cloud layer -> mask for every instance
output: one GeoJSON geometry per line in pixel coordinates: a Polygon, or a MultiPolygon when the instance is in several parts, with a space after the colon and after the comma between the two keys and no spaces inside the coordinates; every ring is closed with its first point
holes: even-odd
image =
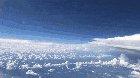
{"type": "MultiPolygon", "coordinates": [[[[81,69],[84,65],[88,65],[103,66],[111,66],[115,67],[119,66],[127,68],[133,70],[130,72],[130,76],[133,78],[139,78],[140,74],[140,66],[139,62],[135,64],[133,64],[129,63],[128,59],[125,55],[121,54],[118,58],[114,58],[110,60],[104,61],[106,60],[102,60],[97,56],[95,57],[99,59],[94,61],[94,60],[83,62],[84,61],[71,63],[70,62],[66,60],[65,62],[59,63],[44,63],[42,64],[34,62],[33,66],[25,62],[32,59],[38,60],[38,57],[40,61],[43,59],[60,59],[68,57],[72,59],[74,58],[72,57],[76,57],[76,55],[72,53],[73,54],[66,54],[71,56],[67,56],[64,54],[62,53],[72,52],[85,52],[92,51],[92,53],[95,52],[107,52],[111,50],[113,50],[105,46],[118,47],[123,48],[140,50],[140,34],[135,34],[135,35],[120,37],[116,37],[112,38],[102,39],[98,38],[94,39],[94,41],[86,43],[80,44],[66,44],[58,43],[44,42],[28,40],[10,39],[4,39],[0,38],[0,67],[4,67],[8,70],[11,70],[18,67],[17,66],[17,65],[21,65],[17,68],[21,69],[28,69],[26,72],[26,74],[34,75],[38,75],[39,74],[31,70],[36,68],[40,69],[44,67],[48,68],[51,67],[61,67],[65,66],[67,69],[72,70],[77,70],[81,69]],[[71,64],[73,64],[76,66],[73,68],[69,68],[70,63],[71,64]],[[48,54],[51,53],[58,53],[54,55],[52,55],[48,54]],[[19,64],[21,62],[23,62],[23,64],[19,64]],[[10,55],[7,55],[7,51],[8,53],[10,55]],[[59,55],[61,53],[64,55],[59,55]],[[39,52],[41,54],[38,54],[39,52]],[[10,54],[12,53],[13,55],[10,54]],[[36,52],[37,54],[35,54],[36,52]],[[19,61],[20,59],[20,62],[19,61]]],[[[54,69],[50,69],[47,71],[51,72],[55,71],[54,69]]],[[[81,57],[84,58],[86,57],[81,57]]],[[[85,53],[81,53],[83,54],[85,53]]],[[[82,56],[84,55],[80,55],[82,56]]],[[[92,57],[91,55],[90,57],[92,57]]],[[[92,72],[94,72],[93,70],[92,72]]],[[[120,78],[120,76],[118,77],[120,78]]]]}
{"type": "Polygon", "coordinates": [[[99,46],[97,45],[93,45],[93,42],[91,45],[91,43],[75,44],[67,44],[59,43],[43,42],[37,41],[27,40],[11,39],[2,39],[1,37],[0,42],[0,51],[3,52],[7,51],[14,52],[19,52],[24,53],[24,52],[28,53],[33,52],[42,52],[57,53],[61,53],[65,52],[64,53],[68,52],[83,51],[91,51],[95,50],[93,51],[98,50],[99,52],[99,49],[102,50],[100,49],[105,49],[103,48],[99,48],[99,46]]]}
{"type": "Polygon", "coordinates": [[[99,44],[109,46],[117,47],[121,48],[132,49],[139,50],[140,52],[140,34],[137,34],[133,35],[121,37],[117,37],[104,39],[98,38],[93,39],[99,44]]]}
{"type": "Polygon", "coordinates": [[[54,53],[58,52],[58,53],[78,51],[104,51],[108,50],[104,47],[100,47],[103,46],[110,46],[123,48],[130,49],[140,50],[140,34],[135,34],[135,35],[120,37],[109,38],[105,39],[95,38],[94,41],[86,43],[78,44],[66,44],[58,43],[44,42],[28,40],[11,39],[6,39],[0,38],[0,51],[2,52],[6,51],[15,52],[22,52],[20,53],[28,52],[26,53],[35,52],[49,52],[54,53]]]}

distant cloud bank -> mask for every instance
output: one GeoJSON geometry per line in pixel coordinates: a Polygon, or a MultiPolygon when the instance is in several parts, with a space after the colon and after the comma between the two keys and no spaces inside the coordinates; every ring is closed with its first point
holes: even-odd
{"type": "Polygon", "coordinates": [[[0,51],[3,52],[7,51],[14,52],[22,52],[22,53],[26,52],[30,53],[28,52],[52,52],[50,53],[55,52],[56,54],[56,52],[60,53],[73,52],[80,51],[78,52],[87,51],[92,51],[96,52],[96,51],[100,52],[102,51],[106,51],[110,50],[106,47],[100,47],[103,46],[116,47],[130,49],[140,50],[140,34],[136,34],[134,35],[121,37],[107,38],[108,39],[95,38],[94,41],[88,42],[89,43],[74,44],[70,44],[56,43],[48,42],[44,42],[29,40],[10,39],[6,39],[0,38],[0,51]]]}
{"type": "Polygon", "coordinates": [[[140,34],[135,34],[133,35],[120,37],[108,38],[107,39],[97,38],[94,39],[98,44],[103,45],[116,47],[130,49],[140,50],[140,34]]]}

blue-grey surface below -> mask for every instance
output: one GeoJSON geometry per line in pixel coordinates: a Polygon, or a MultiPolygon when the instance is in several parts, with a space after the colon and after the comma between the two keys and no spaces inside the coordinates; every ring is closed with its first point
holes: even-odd
{"type": "Polygon", "coordinates": [[[1,53],[0,58],[1,58],[0,63],[0,78],[140,78],[140,53],[135,51],[131,51],[123,49],[116,49],[109,52],[104,52],[98,53],[93,51],[87,52],[81,52],[53,53],[49,53],[45,54],[41,53],[35,54],[29,53],[23,55],[21,59],[16,53],[5,52],[1,53]]]}

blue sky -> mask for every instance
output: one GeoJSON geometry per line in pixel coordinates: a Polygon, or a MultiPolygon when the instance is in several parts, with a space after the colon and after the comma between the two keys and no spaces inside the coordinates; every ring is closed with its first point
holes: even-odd
{"type": "Polygon", "coordinates": [[[140,4],[139,6],[140,1],[138,0],[11,0],[1,0],[0,3],[0,35],[1,37],[29,39],[35,39],[40,40],[61,42],[65,41],[74,42],[85,42],[90,40],[94,38],[105,38],[119,36],[130,35],[140,33],[140,4]]]}

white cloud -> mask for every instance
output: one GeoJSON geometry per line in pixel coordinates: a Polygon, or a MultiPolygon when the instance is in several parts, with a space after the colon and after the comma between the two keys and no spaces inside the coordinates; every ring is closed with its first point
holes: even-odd
{"type": "Polygon", "coordinates": [[[25,73],[29,75],[35,75],[33,76],[39,75],[32,70],[29,70],[25,73]]]}
{"type": "Polygon", "coordinates": [[[52,72],[56,69],[50,69],[47,71],[52,72]]]}
{"type": "Polygon", "coordinates": [[[123,48],[130,49],[140,50],[140,34],[136,34],[134,35],[119,37],[109,38],[105,39],[97,38],[94,39],[98,44],[103,45],[117,47],[123,48]]]}
{"type": "MultiPolygon", "coordinates": [[[[35,56],[35,59],[38,59],[38,57],[41,61],[43,58],[47,58],[45,56],[45,54],[52,53],[66,53],[81,52],[85,52],[94,51],[95,53],[97,52],[101,53],[99,52],[108,52],[112,50],[112,48],[106,46],[120,47],[122,48],[133,49],[140,50],[140,34],[136,34],[134,35],[121,37],[117,37],[104,39],[94,39],[94,41],[86,43],[78,44],[66,44],[60,43],[44,42],[28,40],[11,39],[4,39],[0,38],[0,54],[4,54],[2,53],[7,52],[13,53],[18,55],[19,59],[21,59],[25,56],[24,54],[28,53],[32,53],[29,56],[29,58],[32,58],[32,56],[35,56]],[[35,53],[40,53],[40,55],[39,55],[35,53]]],[[[54,56],[55,60],[56,59],[62,58],[62,56],[60,57],[58,56],[54,56]]],[[[71,57],[75,55],[71,54],[71,57]]],[[[1,58],[4,59],[8,59],[6,58],[1,58]]],[[[24,59],[26,59],[25,57],[24,59]]]]}
{"type": "Polygon", "coordinates": [[[140,78],[140,72],[138,71],[132,71],[130,76],[134,78],[140,78]]]}
{"type": "Polygon", "coordinates": [[[11,61],[9,60],[6,64],[6,69],[8,70],[12,70],[14,68],[16,61],[11,61]]]}
{"type": "MultiPolygon", "coordinates": [[[[28,60],[35,56],[35,59],[41,59],[39,60],[46,59],[48,58],[44,55],[50,53],[65,53],[82,52],[87,52],[91,51],[95,53],[98,52],[108,52],[114,50],[111,48],[106,46],[108,46],[119,47],[124,48],[140,50],[140,34],[136,34],[134,35],[121,37],[117,37],[105,39],[97,39],[97,37],[94,41],[86,43],[78,44],[66,44],[60,43],[44,42],[28,40],[11,39],[4,39],[0,38],[0,55],[3,55],[3,53],[7,52],[16,54],[18,58],[18,59],[22,59],[27,60],[26,56],[25,58],[24,56],[28,53],[30,53],[28,60]],[[38,54],[39,53],[41,54],[38,54]]],[[[73,54],[68,55],[70,56],[60,56],[54,55],[56,56],[50,56],[50,58],[53,57],[55,59],[59,59],[67,57],[75,57],[75,55],[73,54]]],[[[7,57],[3,58],[0,57],[0,58],[4,60],[8,59],[7,57]]],[[[115,60],[116,59],[112,60],[115,61],[115,60]]]]}
{"type": "MultiPolygon", "coordinates": [[[[48,52],[55,53],[59,52],[57,53],[62,53],[78,51],[94,51],[92,50],[96,51],[98,50],[99,51],[104,51],[105,48],[99,48],[98,45],[91,44],[91,43],[75,44],[69,44],[57,43],[43,42],[37,41],[27,40],[11,39],[4,39],[0,38],[0,52],[6,52],[8,51],[13,52],[23,53],[27,52],[25,53],[35,52],[33,53],[40,52],[48,52]]],[[[22,59],[22,55],[21,54],[17,54],[21,57],[22,59]]]]}
{"type": "MultiPolygon", "coordinates": [[[[133,35],[120,37],[108,38],[104,40],[127,40],[132,41],[130,40],[135,41],[140,41],[140,34],[135,34],[133,35]]],[[[98,40],[100,38],[95,38],[95,40],[98,40]]],[[[100,39],[103,40],[105,39],[100,39]]]]}

